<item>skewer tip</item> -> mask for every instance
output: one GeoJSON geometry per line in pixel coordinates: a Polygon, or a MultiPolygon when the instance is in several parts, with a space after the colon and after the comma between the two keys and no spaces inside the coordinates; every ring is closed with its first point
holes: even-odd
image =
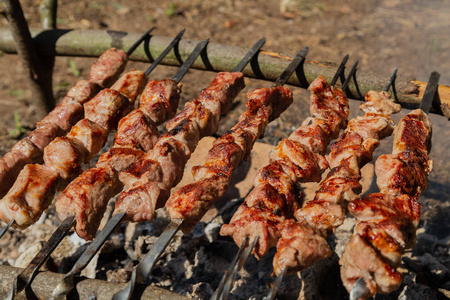
{"type": "Polygon", "coordinates": [[[363,278],[361,276],[356,282],[351,291],[349,297],[350,300],[356,300],[363,299],[367,298],[370,294],[370,292],[363,278]]]}
{"type": "Polygon", "coordinates": [[[15,221],[14,220],[13,218],[0,232],[0,240],[6,232],[7,232],[9,228],[11,228],[15,221]]]}

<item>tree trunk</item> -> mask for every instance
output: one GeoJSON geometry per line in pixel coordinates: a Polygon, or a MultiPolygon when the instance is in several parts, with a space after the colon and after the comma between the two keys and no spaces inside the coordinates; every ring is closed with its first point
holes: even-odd
{"type": "Polygon", "coordinates": [[[20,58],[25,71],[28,75],[29,83],[34,103],[36,104],[37,118],[42,118],[55,106],[55,102],[52,91],[52,81],[51,72],[48,72],[44,67],[44,63],[38,55],[36,46],[32,38],[20,4],[18,0],[0,0],[2,11],[8,20],[10,29],[16,46],[17,52],[20,58]]]}

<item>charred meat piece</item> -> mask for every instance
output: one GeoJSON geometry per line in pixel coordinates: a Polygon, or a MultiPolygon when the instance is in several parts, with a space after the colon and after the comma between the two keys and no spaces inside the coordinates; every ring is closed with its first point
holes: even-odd
{"type": "Polygon", "coordinates": [[[140,103],[139,107],[145,115],[149,118],[156,124],[161,124],[165,121],[168,120],[174,116],[176,112],[180,98],[182,84],[169,79],[165,79],[160,81],[152,80],[148,82],[140,98],[140,103]]]}
{"type": "Polygon", "coordinates": [[[110,88],[119,92],[127,98],[130,103],[130,107],[132,107],[138,95],[140,95],[144,88],[147,82],[148,78],[143,71],[134,69],[122,75],[113,85],[113,86],[110,88]]]}
{"type": "Polygon", "coordinates": [[[85,118],[93,122],[106,129],[110,128],[114,128],[123,115],[123,109],[129,104],[127,99],[119,92],[111,89],[104,89],[99,93],[92,99],[84,105],[85,118]]]}
{"type": "Polygon", "coordinates": [[[297,222],[291,219],[288,219],[278,226],[280,231],[280,236],[284,237],[277,243],[277,253],[275,254],[273,266],[275,274],[280,274],[285,267],[291,274],[305,269],[313,265],[317,262],[332,255],[332,251],[323,237],[315,232],[314,228],[309,225],[305,222],[297,222]]]}
{"type": "Polygon", "coordinates": [[[136,109],[120,120],[114,142],[114,147],[130,147],[143,150],[148,151],[152,148],[159,136],[159,132],[156,124],[144,114],[141,109],[136,109]]]}
{"type": "Polygon", "coordinates": [[[59,217],[63,220],[69,216],[76,216],[76,231],[79,236],[87,240],[93,239],[97,230],[104,213],[104,207],[103,203],[106,202],[120,190],[113,189],[117,180],[113,171],[102,168],[90,168],[81,175],[71,182],[71,188],[67,188],[59,195],[55,204],[59,217]]]}
{"type": "Polygon", "coordinates": [[[57,171],[59,175],[62,178],[66,179],[78,174],[81,169],[82,163],[86,163],[102,148],[107,136],[107,131],[95,123],[87,119],[83,119],[76,124],[68,134],[67,136],[57,138],[44,149],[44,159],[45,165],[57,171]]]}

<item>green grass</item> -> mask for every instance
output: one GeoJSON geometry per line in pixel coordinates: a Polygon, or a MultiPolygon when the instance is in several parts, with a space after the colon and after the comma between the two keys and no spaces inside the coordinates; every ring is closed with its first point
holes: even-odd
{"type": "Polygon", "coordinates": [[[75,60],[71,59],[70,61],[69,59],[69,63],[70,69],[71,71],[74,76],[79,77],[80,75],[80,70],[77,68],[75,60]]]}
{"type": "Polygon", "coordinates": [[[176,13],[176,7],[174,3],[172,2],[170,3],[169,3],[167,8],[165,10],[165,12],[164,10],[166,16],[170,18],[171,17],[173,17],[176,13]]]}
{"type": "Polygon", "coordinates": [[[17,138],[24,134],[26,131],[22,126],[20,120],[19,114],[16,111],[14,114],[15,128],[12,130],[11,130],[9,134],[11,138],[17,138]]]}

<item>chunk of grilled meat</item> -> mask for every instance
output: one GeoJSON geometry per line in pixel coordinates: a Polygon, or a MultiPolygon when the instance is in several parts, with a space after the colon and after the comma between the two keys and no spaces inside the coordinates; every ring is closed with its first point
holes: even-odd
{"type": "Polygon", "coordinates": [[[123,51],[115,48],[110,48],[103,53],[94,63],[91,67],[88,79],[89,81],[97,84],[105,88],[110,86],[118,79],[120,75],[124,70],[128,60],[127,54],[123,51]]]}
{"type": "Polygon", "coordinates": [[[171,219],[183,219],[182,231],[186,232],[191,231],[209,209],[225,192],[231,179],[232,172],[242,160],[247,159],[257,138],[263,137],[265,129],[268,123],[278,117],[293,101],[292,92],[287,88],[279,86],[277,87],[256,89],[247,95],[248,99],[246,104],[247,110],[240,116],[239,121],[230,131],[226,132],[218,139],[214,143],[203,166],[194,166],[192,171],[195,182],[182,187],[171,196],[166,204],[166,209],[171,219]]]}
{"type": "Polygon", "coordinates": [[[6,222],[14,218],[16,227],[23,229],[37,221],[41,215],[43,211],[47,208],[51,201],[54,190],[54,183],[59,175],[55,171],[44,165],[28,164],[24,168],[20,173],[15,183],[4,198],[0,202],[0,219],[6,222]]]}
{"type": "Polygon", "coordinates": [[[102,148],[107,137],[108,132],[102,127],[88,119],[83,119],[76,124],[66,136],[57,138],[44,149],[44,161],[45,165],[55,171],[62,179],[68,179],[78,174],[81,170],[82,164],[89,162],[93,155],[94,155],[102,148]]]}
{"type": "MultiPolygon", "coordinates": [[[[124,96],[121,92],[110,89],[104,89],[93,98],[85,104],[85,118],[77,123],[66,136],[57,138],[44,148],[44,163],[49,172],[43,172],[39,179],[33,178],[40,175],[36,172],[29,172],[25,169],[19,175],[20,180],[16,180],[12,188],[1,201],[12,203],[19,203],[23,197],[28,198],[34,197],[34,201],[41,204],[37,210],[28,219],[16,220],[15,225],[24,227],[37,221],[40,216],[50,203],[57,187],[61,188],[67,181],[80,173],[82,163],[87,163],[102,147],[106,140],[109,131],[116,126],[117,119],[132,106],[132,101],[124,96]],[[24,190],[25,196],[15,192],[24,190]],[[34,182],[33,186],[27,183],[34,182]]],[[[131,71],[136,80],[130,79],[126,81],[134,85],[137,90],[141,89],[144,72],[131,71]]],[[[15,205],[3,205],[2,208],[7,209],[15,205]]],[[[3,212],[3,216],[10,216],[10,212],[3,212]]],[[[128,84],[120,85],[128,90],[128,84]]],[[[9,222],[6,218],[4,221],[9,222]]]]}
{"type": "Polygon", "coordinates": [[[432,170],[432,162],[428,156],[430,150],[431,130],[431,124],[427,115],[422,110],[418,109],[411,112],[401,119],[394,133],[394,142],[392,154],[380,156],[377,160],[375,168],[380,193],[371,194],[353,201],[348,206],[349,211],[357,220],[353,234],[340,260],[341,268],[341,277],[345,287],[350,291],[359,278],[363,278],[369,291],[367,298],[377,293],[390,293],[399,287],[402,281],[402,275],[397,269],[400,265],[402,254],[415,244],[416,232],[420,217],[420,205],[418,201],[419,196],[428,185],[427,176],[432,170]]]}
{"type": "Polygon", "coordinates": [[[247,236],[253,241],[258,236],[258,241],[255,246],[254,254],[259,258],[266,254],[269,249],[274,246],[281,235],[280,231],[287,218],[292,218],[294,211],[302,206],[303,197],[298,185],[302,182],[310,182],[319,181],[328,164],[323,156],[326,151],[329,142],[338,135],[340,126],[345,126],[349,112],[347,99],[340,90],[332,88],[321,76],[312,82],[309,88],[311,92],[311,113],[314,117],[307,118],[287,139],[283,139],[270,153],[270,163],[258,172],[254,181],[254,188],[246,198],[243,203],[233,216],[229,224],[222,225],[220,235],[231,236],[239,247],[247,236]]]}
{"type": "Polygon", "coordinates": [[[115,213],[126,212],[126,219],[134,221],[152,220],[155,216],[155,210],[163,205],[170,193],[170,189],[181,179],[185,164],[194,150],[199,139],[216,131],[221,114],[225,114],[231,106],[230,104],[244,87],[244,78],[241,72],[228,73],[224,72],[218,74],[209,86],[201,92],[199,99],[186,103],[184,109],[171,120],[166,126],[168,133],[160,137],[153,149],[141,159],[119,174],[119,177],[127,189],[121,193],[115,207],[115,213]]]}
{"type": "Polygon", "coordinates": [[[178,106],[181,93],[181,84],[171,80],[152,80],[146,86],[141,96],[139,107],[120,120],[113,146],[105,153],[101,155],[95,167],[84,172],[69,184],[66,188],[57,198],[55,202],[56,209],[61,220],[70,215],[76,215],[76,231],[79,236],[87,240],[92,239],[95,235],[110,198],[122,190],[123,186],[116,175],[144,156],[146,152],[151,150],[159,137],[159,132],[156,126],[162,124],[166,119],[171,116],[178,106]]]}
{"type": "Polygon", "coordinates": [[[359,107],[366,115],[350,120],[345,131],[331,147],[331,151],[328,159],[331,169],[326,178],[321,182],[313,200],[306,202],[304,206],[293,213],[299,224],[291,227],[290,231],[281,231],[281,236],[277,244],[277,253],[274,258],[274,272],[279,275],[285,267],[288,273],[296,272],[330,255],[331,251],[326,251],[323,243],[319,242],[326,238],[336,227],[341,225],[345,218],[347,207],[347,203],[355,199],[361,191],[360,178],[360,170],[364,164],[371,160],[373,151],[379,145],[379,140],[389,135],[393,130],[393,123],[389,117],[392,113],[398,112],[401,107],[394,104],[387,93],[380,93],[370,92],[366,97],[366,102],[359,107]],[[313,241],[307,251],[302,250],[309,241],[313,241]],[[310,253],[323,253],[324,256],[317,255],[311,256],[310,253]],[[305,237],[308,231],[312,235],[305,237]],[[298,251],[293,251],[296,247],[300,247],[298,251]]]}
{"type": "Polygon", "coordinates": [[[316,232],[314,228],[304,221],[295,221],[292,219],[286,219],[276,227],[280,231],[279,236],[284,237],[277,242],[277,256],[273,261],[273,266],[274,270],[283,270],[281,269],[286,268],[292,273],[303,270],[313,265],[317,262],[332,255],[332,251],[328,245],[324,237],[316,232]]]}

